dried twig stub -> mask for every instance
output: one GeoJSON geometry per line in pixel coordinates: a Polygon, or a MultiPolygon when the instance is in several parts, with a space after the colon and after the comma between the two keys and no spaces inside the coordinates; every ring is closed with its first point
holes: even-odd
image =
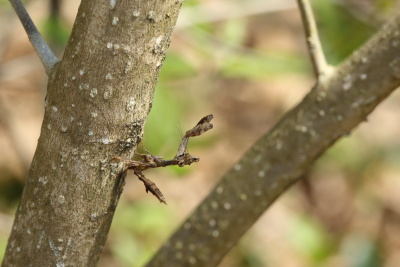
{"type": "Polygon", "coordinates": [[[148,179],[143,175],[141,171],[137,171],[135,170],[134,172],[137,177],[144,183],[146,189],[146,193],[149,192],[150,192],[162,203],[167,204],[165,199],[163,195],[159,189],[154,182],[153,182],[149,179],[148,179]]]}
{"type": "Polygon", "coordinates": [[[210,122],[213,118],[212,113],[202,118],[195,127],[187,131],[181,142],[176,155],[173,159],[169,160],[163,160],[163,158],[159,156],[152,155],[149,151],[145,150],[148,154],[138,154],[142,157],[141,161],[128,160],[124,160],[119,158],[113,158],[124,162],[125,166],[123,170],[125,172],[130,169],[134,170],[135,175],[144,183],[147,192],[151,192],[162,203],[166,204],[166,201],[163,195],[155,183],[145,177],[142,172],[143,171],[150,168],[166,167],[167,166],[177,165],[180,167],[194,163],[199,161],[199,157],[190,155],[187,151],[187,147],[188,141],[190,137],[198,136],[209,130],[213,128],[213,126],[210,122]]]}
{"type": "Polygon", "coordinates": [[[197,125],[188,131],[186,133],[182,140],[175,158],[183,155],[187,149],[187,144],[190,136],[191,137],[198,136],[209,130],[213,128],[213,124],[209,123],[213,118],[213,114],[211,114],[204,117],[199,121],[197,125]]]}

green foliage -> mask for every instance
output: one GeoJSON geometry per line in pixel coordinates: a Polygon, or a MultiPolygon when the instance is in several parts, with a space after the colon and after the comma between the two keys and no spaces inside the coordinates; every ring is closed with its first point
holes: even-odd
{"type": "Polygon", "coordinates": [[[49,16],[44,22],[42,26],[42,31],[44,36],[49,43],[51,45],[60,48],[65,47],[70,35],[70,30],[65,24],[59,17],[51,16],[49,16]]]}
{"type": "Polygon", "coordinates": [[[288,235],[291,237],[289,241],[293,244],[295,248],[299,251],[305,256],[309,258],[310,262],[319,263],[323,261],[331,252],[331,242],[323,228],[321,228],[318,224],[314,222],[308,217],[298,217],[298,220],[292,222],[291,233],[288,235]]]}
{"type": "Polygon", "coordinates": [[[354,17],[345,9],[331,1],[313,1],[314,12],[317,22],[317,26],[319,31],[322,44],[325,53],[327,57],[328,62],[335,65],[341,62],[351,54],[356,49],[366,42],[375,31],[375,29],[354,17]]]}
{"type": "Polygon", "coordinates": [[[113,253],[120,263],[124,266],[143,266],[149,259],[159,245],[160,240],[164,240],[172,229],[172,222],[167,219],[172,217],[170,210],[164,205],[160,205],[157,201],[154,205],[154,201],[135,201],[135,205],[127,205],[127,203],[120,203],[115,215],[111,232],[112,239],[110,241],[110,246],[113,253]]]}
{"type": "Polygon", "coordinates": [[[261,55],[253,54],[231,55],[225,60],[221,69],[221,74],[228,77],[239,77],[251,79],[264,79],[272,76],[281,75],[288,72],[299,73],[303,73],[309,68],[304,58],[301,58],[297,55],[285,53],[277,51],[271,51],[270,53],[261,55]]]}

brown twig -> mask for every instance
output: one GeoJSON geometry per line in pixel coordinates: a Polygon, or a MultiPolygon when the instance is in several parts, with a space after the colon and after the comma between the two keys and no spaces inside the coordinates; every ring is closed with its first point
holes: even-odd
{"type": "Polygon", "coordinates": [[[141,161],[119,159],[121,158],[113,158],[124,162],[124,166],[123,173],[130,169],[134,171],[135,175],[145,184],[146,192],[150,192],[162,203],[166,204],[166,201],[162,193],[159,189],[154,182],[144,176],[142,172],[147,169],[152,168],[165,167],[175,165],[182,167],[186,165],[190,165],[195,162],[199,162],[199,157],[193,156],[187,152],[187,146],[189,138],[192,137],[198,136],[209,130],[213,128],[213,126],[210,122],[213,118],[212,113],[202,118],[195,127],[187,131],[181,142],[177,153],[173,159],[169,160],[163,160],[162,157],[153,155],[145,149],[148,154],[138,154],[142,157],[141,161]]]}

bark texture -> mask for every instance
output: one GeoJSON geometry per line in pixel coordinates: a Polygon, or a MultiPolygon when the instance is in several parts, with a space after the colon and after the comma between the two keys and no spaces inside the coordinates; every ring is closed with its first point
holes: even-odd
{"type": "Polygon", "coordinates": [[[287,188],[301,178],[314,161],[338,139],[349,134],[354,127],[366,120],[369,113],[394,90],[400,85],[400,36],[400,16],[397,16],[363,47],[355,53],[333,73],[316,85],[294,109],[287,113],[273,129],[254,144],[236,165],[228,171],[208,196],[157,253],[147,266],[217,266],[223,257],[262,214],[287,188]]]}
{"type": "Polygon", "coordinates": [[[166,53],[181,4],[181,0],[112,0],[108,1],[82,0],[73,30],[62,61],[50,72],[45,114],[37,149],[29,172],[21,201],[17,210],[13,227],[2,266],[97,266],[124,183],[124,177],[115,179],[122,168],[121,163],[112,160],[112,157],[130,158],[141,139],[143,126],[151,107],[154,89],[157,81],[158,74],[166,53]]]}

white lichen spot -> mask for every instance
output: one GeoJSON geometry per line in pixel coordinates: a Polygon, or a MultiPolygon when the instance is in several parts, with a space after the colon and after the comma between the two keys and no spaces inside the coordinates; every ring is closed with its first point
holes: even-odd
{"type": "Polygon", "coordinates": [[[75,119],[72,115],[70,118],[70,122],[76,121],[75,120],[75,119]]]}
{"type": "Polygon", "coordinates": [[[57,112],[58,110],[59,109],[55,106],[52,106],[52,110],[53,112],[57,112]]]}
{"type": "Polygon", "coordinates": [[[86,15],[84,11],[82,14],[82,17],[85,17],[86,15]]]}
{"type": "Polygon", "coordinates": [[[82,160],[87,160],[89,157],[89,151],[86,150],[82,152],[81,157],[82,160]]]}
{"type": "Polygon", "coordinates": [[[367,78],[367,74],[363,73],[359,75],[360,79],[362,80],[366,80],[367,78]]]}
{"type": "Polygon", "coordinates": [[[214,237],[218,237],[219,235],[219,231],[218,230],[214,230],[213,232],[212,230],[212,236],[214,237]]]}
{"type": "Polygon", "coordinates": [[[189,263],[192,265],[196,264],[197,261],[195,257],[191,256],[189,258],[189,263]]]}
{"type": "Polygon", "coordinates": [[[16,249],[17,252],[20,252],[21,250],[20,246],[19,248],[18,246],[16,249]]]}
{"type": "Polygon", "coordinates": [[[107,73],[105,77],[108,81],[109,80],[113,78],[112,77],[111,73],[107,73]]]}
{"type": "Polygon", "coordinates": [[[117,25],[119,20],[119,18],[117,17],[113,17],[112,24],[113,25],[117,25]]]}
{"type": "Polygon", "coordinates": [[[61,125],[61,131],[65,133],[66,131],[67,133],[68,127],[63,125],[62,127],[61,125]]]}
{"type": "Polygon", "coordinates": [[[67,87],[68,85],[68,83],[66,81],[64,84],[64,87],[67,87]]]}
{"type": "Polygon", "coordinates": [[[343,120],[343,116],[341,115],[337,115],[336,119],[339,121],[342,121],[343,120]]]}
{"type": "Polygon", "coordinates": [[[114,9],[116,4],[116,0],[110,0],[110,9],[114,9]]]}
{"type": "Polygon", "coordinates": [[[98,115],[96,112],[91,112],[91,117],[96,118],[98,115]]]}
{"type": "Polygon", "coordinates": [[[254,193],[254,195],[259,196],[263,195],[262,194],[261,190],[256,190],[254,193]]]}
{"type": "Polygon", "coordinates": [[[265,176],[265,172],[262,170],[258,172],[258,176],[260,177],[264,177],[265,176]]]}
{"type": "Polygon", "coordinates": [[[92,88],[90,91],[90,95],[93,99],[94,98],[96,97],[98,92],[96,88],[92,88]]]}
{"type": "MultiPolygon", "coordinates": [[[[162,52],[162,46],[163,36],[161,35],[156,38],[153,50],[154,53],[158,53],[162,52]]],[[[161,62],[159,62],[160,64],[161,66],[161,62]]]]}
{"type": "Polygon", "coordinates": [[[102,137],[101,142],[106,145],[109,144],[110,144],[110,140],[107,138],[103,138],[102,137]]]}
{"type": "Polygon", "coordinates": [[[126,104],[126,111],[128,112],[132,112],[135,108],[136,102],[134,98],[132,97],[133,98],[129,98],[126,104]]]}
{"type": "Polygon", "coordinates": [[[47,124],[47,127],[50,131],[51,127],[52,129],[51,124],[47,124]]]}
{"type": "Polygon", "coordinates": [[[221,186],[219,186],[216,188],[216,192],[219,194],[221,194],[224,190],[225,189],[221,186]]]}
{"type": "Polygon", "coordinates": [[[65,197],[62,195],[61,194],[58,198],[58,202],[61,204],[65,203],[65,197]]]}
{"type": "Polygon", "coordinates": [[[325,111],[323,110],[319,110],[319,112],[318,112],[321,117],[325,116],[325,111]]]}
{"type": "Polygon", "coordinates": [[[63,239],[60,238],[56,240],[58,240],[58,242],[63,242],[63,239]]]}
{"type": "Polygon", "coordinates": [[[78,126],[82,126],[83,125],[82,122],[78,122],[77,124],[78,126]]]}
{"type": "Polygon", "coordinates": [[[219,205],[218,206],[218,202],[214,201],[212,201],[211,204],[212,209],[218,209],[219,205]]]}
{"type": "Polygon", "coordinates": [[[82,90],[89,89],[89,84],[88,83],[84,83],[79,85],[79,89],[82,90]]]}
{"type": "Polygon", "coordinates": [[[149,12],[147,16],[147,19],[153,22],[155,22],[155,16],[156,16],[154,11],[152,10],[150,11],[149,12]]]}
{"type": "Polygon", "coordinates": [[[113,91],[111,86],[107,86],[107,87],[103,95],[104,99],[110,99],[112,95],[112,91],[113,91]]]}
{"type": "Polygon", "coordinates": [[[235,171],[239,171],[241,169],[241,165],[238,163],[234,165],[234,169],[235,171]]]}
{"type": "Polygon", "coordinates": [[[225,210],[230,210],[231,208],[231,204],[227,202],[225,204],[224,202],[224,206],[223,204],[225,210]]]}
{"type": "Polygon", "coordinates": [[[72,78],[70,79],[75,80],[76,78],[76,76],[72,76],[72,78]]]}
{"type": "Polygon", "coordinates": [[[107,48],[110,49],[113,47],[113,44],[109,42],[107,44],[107,48]]]}
{"type": "Polygon", "coordinates": [[[246,201],[247,199],[247,195],[243,193],[240,194],[240,198],[242,201],[246,201]]]}
{"type": "Polygon", "coordinates": [[[175,258],[180,260],[181,258],[182,260],[183,256],[182,252],[178,252],[175,254],[175,258]]]}
{"type": "Polygon", "coordinates": [[[216,224],[216,220],[214,219],[210,219],[209,224],[210,227],[214,227],[216,224]]]}
{"type": "Polygon", "coordinates": [[[75,105],[75,104],[71,104],[71,105],[74,109],[75,105]]]}
{"type": "Polygon", "coordinates": [[[92,136],[93,135],[93,131],[91,130],[89,130],[88,133],[89,136],[92,136]]]}
{"type": "Polygon", "coordinates": [[[40,181],[38,182],[43,184],[41,185],[46,185],[48,181],[47,176],[42,176],[44,177],[39,177],[38,181],[40,181]]]}
{"type": "Polygon", "coordinates": [[[28,228],[27,230],[27,234],[30,234],[28,235],[32,234],[31,229],[28,228]]]}
{"type": "Polygon", "coordinates": [[[82,76],[85,72],[82,68],[80,71],[79,69],[79,74],[82,76]]]}
{"type": "Polygon", "coordinates": [[[277,150],[281,150],[283,146],[283,145],[281,141],[277,141],[275,145],[275,147],[277,150]]]}
{"type": "Polygon", "coordinates": [[[127,61],[124,72],[125,72],[125,74],[129,73],[133,68],[133,63],[130,59],[129,61],[127,61]]]}
{"type": "Polygon", "coordinates": [[[342,89],[345,91],[349,90],[352,86],[352,83],[350,82],[345,82],[344,84],[343,82],[342,89]]]}
{"type": "Polygon", "coordinates": [[[133,17],[135,18],[139,17],[140,13],[139,11],[134,11],[132,14],[133,17]]]}
{"type": "Polygon", "coordinates": [[[366,57],[362,57],[361,60],[361,62],[365,64],[366,63],[368,62],[368,58],[366,57]]]}

